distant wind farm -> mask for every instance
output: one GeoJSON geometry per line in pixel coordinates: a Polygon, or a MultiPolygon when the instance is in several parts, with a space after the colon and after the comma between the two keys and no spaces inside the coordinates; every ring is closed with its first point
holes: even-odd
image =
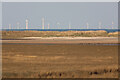
{"type": "MultiPolygon", "coordinates": [[[[58,22],[55,24],[58,24],[54,27],[56,28],[52,28],[50,24],[51,23],[46,23],[45,20],[44,16],[41,20],[41,24],[37,26],[40,26],[36,29],[44,29],[42,30],[47,29],[75,29],[74,27],[74,25],[71,26],[72,22],[70,23],[69,21],[68,25],[69,26],[67,26],[63,28],[62,28],[61,24],[62,26],[62,24],[58,22]]],[[[79,28],[75,28],[77,29],[118,29],[114,27],[114,23],[115,22],[111,21],[109,28],[106,28],[102,27],[102,22],[98,22],[98,26],[97,24],[96,28],[92,28],[92,24],[91,26],[87,21],[86,26],[84,26],[84,28],[79,27],[79,28]]],[[[27,29],[25,30],[30,29],[35,29],[33,28],[29,28],[30,25],[31,27],[29,20],[27,19],[25,20],[25,24],[26,26],[24,28],[20,26],[20,23],[19,22],[15,23],[18,24],[16,26],[12,26],[12,24],[8,24],[8,28],[6,28],[10,30],[11,29],[27,29]]],[[[47,20],[47,22],[48,22],[48,21],[47,20]]],[[[23,23],[24,23],[24,22],[23,21],[23,23]]],[[[32,23],[31,22],[31,24],[32,24],[32,23]]],[[[3,29],[4,29],[4,28],[3,27],[3,29]]]]}
{"type": "Polygon", "coordinates": [[[118,47],[120,44],[119,38],[120,36],[120,30],[118,27],[118,3],[114,2],[115,3],[109,2],[21,2],[23,3],[18,2],[14,2],[8,3],[10,2],[6,2],[2,4],[2,15],[3,21],[2,30],[0,30],[2,34],[1,43],[2,41],[2,78],[9,78],[14,79],[12,78],[18,79],[16,78],[25,79],[30,78],[47,79],[45,78],[52,79],[60,79],[58,78],[65,79],[78,79],[93,80],[98,78],[98,80],[104,79],[107,80],[111,79],[117,80],[119,75],[118,54],[118,47]]]}

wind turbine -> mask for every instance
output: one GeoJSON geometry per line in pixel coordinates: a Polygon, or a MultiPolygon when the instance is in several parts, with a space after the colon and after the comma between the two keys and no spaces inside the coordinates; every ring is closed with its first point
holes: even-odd
{"type": "Polygon", "coordinates": [[[45,21],[44,23],[44,18],[42,18],[42,29],[44,29],[44,25],[45,21]]]}
{"type": "Polygon", "coordinates": [[[99,29],[101,29],[101,24],[103,23],[99,22],[99,29]]]}
{"type": "Polygon", "coordinates": [[[112,29],[114,29],[113,26],[114,26],[114,22],[112,20],[112,27],[111,25],[112,29]]]}
{"type": "Polygon", "coordinates": [[[26,18],[26,29],[28,29],[28,20],[26,18]]]}
{"type": "Polygon", "coordinates": [[[50,29],[50,24],[48,22],[48,29],[50,29]]]}
{"type": "Polygon", "coordinates": [[[69,22],[69,29],[71,29],[71,24],[69,22]]]}
{"type": "Polygon", "coordinates": [[[11,29],[11,24],[9,24],[9,29],[11,29]]]}
{"type": "Polygon", "coordinates": [[[61,23],[57,22],[58,29],[60,29],[60,24],[61,23]]]}
{"type": "Polygon", "coordinates": [[[17,28],[18,30],[20,26],[18,25],[21,23],[17,22],[17,28]]]}
{"type": "Polygon", "coordinates": [[[86,23],[87,29],[89,29],[89,23],[86,23]]]}

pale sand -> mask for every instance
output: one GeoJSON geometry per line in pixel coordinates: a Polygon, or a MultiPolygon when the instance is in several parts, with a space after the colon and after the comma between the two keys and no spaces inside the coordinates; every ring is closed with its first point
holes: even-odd
{"type": "Polygon", "coordinates": [[[91,40],[96,39],[119,39],[116,37],[25,37],[20,39],[57,39],[55,40],[60,39],[64,40],[69,39],[75,40],[78,39],[79,40],[84,39],[88,40],[89,39],[93,39],[91,40]]]}
{"type": "Polygon", "coordinates": [[[21,38],[21,40],[2,40],[2,43],[46,43],[57,44],[55,43],[60,44],[62,43],[63,44],[72,44],[76,43],[74,44],[85,43],[119,43],[118,40],[118,38],[116,37],[23,37],[25,38],[21,38]]]}

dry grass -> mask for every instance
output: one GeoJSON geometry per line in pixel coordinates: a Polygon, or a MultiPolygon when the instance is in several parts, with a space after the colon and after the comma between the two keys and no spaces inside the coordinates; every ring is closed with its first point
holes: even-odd
{"type": "Polygon", "coordinates": [[[105,45],[79,45],[75,44],[61,45],[60,44],[56,45],[52,45],[34,44],[3,44],[2,52],[3,54],[2,58],[3,64],[3,77],[10,78],[53,78],[117,78],[118,76],[118,47],[114,45],[109,46],[105,45]]]}

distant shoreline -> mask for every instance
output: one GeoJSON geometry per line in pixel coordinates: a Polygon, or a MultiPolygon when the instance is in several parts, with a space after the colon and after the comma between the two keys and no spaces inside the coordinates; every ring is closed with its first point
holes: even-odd
{"type": "Polygon", "coordinates": [[[2,31],[96,31],[103,30],[109,32],[107,33],[112,32],[116,32],[120,31],[120,29],[2,29],[2,31]]]}

